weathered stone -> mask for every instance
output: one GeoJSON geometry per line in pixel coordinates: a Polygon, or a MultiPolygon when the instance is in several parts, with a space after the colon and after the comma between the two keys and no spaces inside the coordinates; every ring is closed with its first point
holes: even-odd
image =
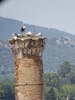
{"type": "Polygon", "coordinates": [[[20,36],[21,37],[17,36],[16,39],[16,40],[13,38],[9,39],[9,42],[11,46],[12,52],[13,50],[14,58],[14,70],[15,86],[15,99],[18,100],[43,100],[43,68],[42,59],[41,55],[42,57],[42,53],[44,46],[44,40],[46,39],[41,36],[37,36],[37,38],[34,34],[34,36],[22,36],[24,35],[20,36]]]}

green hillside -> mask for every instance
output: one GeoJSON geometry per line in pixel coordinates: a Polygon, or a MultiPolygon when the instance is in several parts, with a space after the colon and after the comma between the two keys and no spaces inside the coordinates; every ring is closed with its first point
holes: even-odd
{"type": "MultiPolygon", "coordinates": [[[[43,55],[44,70],[45,72],[48,71],[56,71],[58,69],[59,65],[65,61],[69,61],[70,63],[75,64],[75,36],[72,35],[66,32],[61,31],[56,29],[50,28],[50,29],[48,28],[37,26],[26,24],[27,31],[30,31],[34,33],[41,32],[42,34],[43,35],[47,37],[46,44],[43,55]]],[[[22,22],[16,20],[3,18],[0,18],[0,40],[5,41],[1,43],[3,43],[4,46],[6,44],[8,39],[12,34],[13,32],[20,33],[21,25],[22,27],[22,22]]],[[[3,66],[4,66],[5,70],[7,66],[8,67],[11,69],[10,71],[12,72],[11,70],[13,69],[12,66],[14,66],[13,63],[11,50],[5,46],[3,47],[2,48],[2,44],[0,44],[0,67],[3,66]]]]}
{"type": "MultiPolygon", "coordinates": [[[[67,98],[71,98],[68,100],[75,100],[75,36],[70,34],[66,32],[51,28],[47,28],[33,25],[26,24],[26,26],[27,30],[25,31],[30,31],[36,34],[37,32],[41,32],[42,34],[43,35],[47,37],[46,42],[45,48],[43,53],[43,57],[44,73],[44,86],[45,96],[45,100],[66,100],[67,98]]],[[[8,45],[8,39],[12,34],[13,33],[20,33],[21,25],[22,27],[22,22],[16,20],[4,18],[0,18],[0,100],[14,100],[14,76],[13,78],[14,69],[13,56],[11,51],[8,45]]]]}

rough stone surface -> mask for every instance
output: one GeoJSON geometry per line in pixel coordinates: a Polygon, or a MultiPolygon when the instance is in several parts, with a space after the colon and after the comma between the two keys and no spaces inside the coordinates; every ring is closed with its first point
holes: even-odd
{"type": "Polygon", "coordinates": [[[25,57],[18,59],[20,58],[15,58],[14,61],[15,65],[14,69],[15,67],[15,75],[14,73],[15,81],[15,88],[16,100],[43,100],[43,68],[42,61],[41,57],[37,56],[30,56],[32,57],[28,56],[30,57],[25,57]]]}
{"type": "Polygon", "coordinates": [[[38,85],[35,86],[35,85],[32,86],[30,85],[26,86],[20,86],[15,88],[16,90],[16,100],[43,100],[42,88],[41,84],[40,86],[38,85]]]}

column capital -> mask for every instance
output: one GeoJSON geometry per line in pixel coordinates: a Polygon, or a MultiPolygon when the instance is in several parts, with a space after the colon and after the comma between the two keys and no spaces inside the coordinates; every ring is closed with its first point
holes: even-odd
{"type": "Polygon", "coordinates": [[[33,56],[31,55],[37,56],[41,56],[43,49],[44,49],[45,41],[46,38],[41,35],[33,34],[29,32],[28,33],[22,34],[17,34],[13,36],[15,37],[11,37],[8,41],[9,41],[10,48],[11,48],[14,55],[15,56],[19,57],[20,58],[26,56],[33,56]]]}

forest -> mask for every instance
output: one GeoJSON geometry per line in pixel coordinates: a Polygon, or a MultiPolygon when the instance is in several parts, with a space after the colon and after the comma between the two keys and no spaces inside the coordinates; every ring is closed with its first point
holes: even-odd
{"type": "Polygon", "coordinates": [[[67,61],[66,61],[62,63],[59,67],[58,71],[56,72],[45,73],[44,76],[44,86],[45,90],[44,88],[45,92],[45,100],[75,100],[75,66],[71,64],[67,61]]]}
{"type": "MultiPolygon", "coordinates": [[[[44,73],[44,96],[45,100],[75,100],[75,65],[74,65],[67,61],[64,61],[63,63],[59,65],[59,70],[58,68],[57,72],[48,72],[44,73]]],[[[14,82],[9,80],[5,80],[1,82],[0,83],[0,100],[15,100],[14,95],[14,82]]]]}

